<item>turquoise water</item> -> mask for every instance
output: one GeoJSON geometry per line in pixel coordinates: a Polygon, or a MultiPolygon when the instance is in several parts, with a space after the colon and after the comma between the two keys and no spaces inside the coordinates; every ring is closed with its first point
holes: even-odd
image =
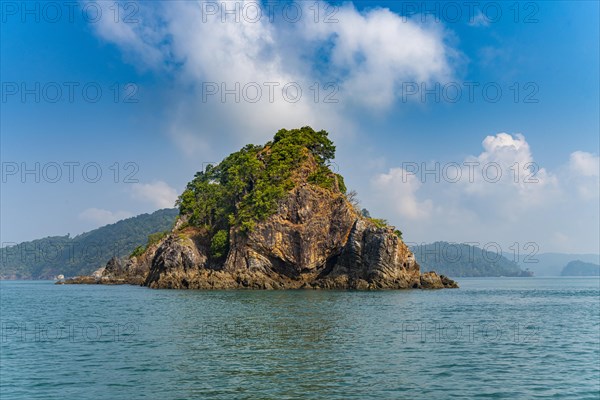
{"type": "Polygon", "coordinates": [[[498,278],[494,279],[460,279],[461,290],[356,292],[336,291],[225,291],[213,292],[157,290],[128,286],[61,286],[46,282],[0,282],[2,336],[1,340],[0,399],[12,399],[357,399],[532,398],[600,399],[600,281],[587,278],[498,278]]]}

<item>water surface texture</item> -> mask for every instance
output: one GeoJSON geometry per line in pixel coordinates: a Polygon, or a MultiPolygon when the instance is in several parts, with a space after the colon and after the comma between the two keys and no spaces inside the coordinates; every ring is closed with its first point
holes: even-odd
{"type": "Polygon", "coordinates": [[[0,282],[2,335],[1,344],[0,397],[4,399],[297,399],[356,399],[533,398],[598,399],[600,395],[600,282],[592,278],[498,278],[494,279],[460,279],[461,289],[430,291],[415,290],[370,292],[334,291],[172,291],[129,286],[61,286],[46,282],[0,282]]]}

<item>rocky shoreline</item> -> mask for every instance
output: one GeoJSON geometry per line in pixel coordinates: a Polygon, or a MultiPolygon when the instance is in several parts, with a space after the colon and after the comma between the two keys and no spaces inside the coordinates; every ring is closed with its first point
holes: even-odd
{"type": "MultiPolygon", "coordinates": [[[[276,280],[262,275],[250,274],[232,274],[219,271],[204,271],[195,276],[197,280],[184,284],[176,283],[172,286],[168,285],[164,287],[149,286],[153,288],[190,289],[203,290],[240,290],[244,289],[265,290],[299,290],[303,289],[360,290],[410,289],[410,288],[400,284],[384,285],[377,282],[370,282],[360,279],[351,281],[346,279],[326,280],[312,282],[300,281],[282,278],[276,280]]],[[[55,284],[82,284],[91,285],[95,284],[112,285],[126,285],[147,286],[142,282],[128,279],[107,277],[98,278],[91,276],[77,276],[55,284]]],[[[417,285],[410,287],[411,289],[429,289],[458,288],[458,283],[443,275],[438,275],[434,272],[427,272],[422,274],[417,285]]]]}

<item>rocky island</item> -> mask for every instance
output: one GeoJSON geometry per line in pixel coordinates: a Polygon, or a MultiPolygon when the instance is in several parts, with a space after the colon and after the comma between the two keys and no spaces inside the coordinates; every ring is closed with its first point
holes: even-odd
{"type": "Polygon", "coordinates": [[[432,272],[422,273],[414,255],[403,241],[401,233],[385,221],[364,216],[350,200],[342,177],[331,170],[328,163],[335,157],[335,147],[325,131],[316,131],[309,127],[278,131],[271,141],[262,146],[249,145],[227,157],[219,164],[198,172],[177,201],[180,213],[171,231],[151,235],[146,246],[139,247],[126,259],[113,258],[93,276],[74,278],[63,283],[137,284],[155,288],[190,289],[394,289],[417,288],[454,288],[458,285],[450,279],[432,272]]]}

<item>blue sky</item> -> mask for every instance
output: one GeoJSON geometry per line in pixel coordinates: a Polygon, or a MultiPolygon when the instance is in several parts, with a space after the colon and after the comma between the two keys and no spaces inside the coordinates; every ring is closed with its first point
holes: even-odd
{"type": "Polygon", "coordinates": [[[483,2],[471,12],[468,2],[321,2],[317,19],[313,2],[276,2],[271,21],[264,5],[261,19],[252,14],[257,2],[238,3],[239,10],[227,15],[222,2],[145,2],[121,2],[117,16],[113,2],[80,2],[69,16],[69,3],[37,3],[3,2],[1,13],[1,155],[2,159],[1,242],[18,242],[51,235],[76,234],[119,219],[168,206],[203,163],[214,162],[247,143],[264,143],[280,128],[307,125],[328,130],[338,146],[336,165],[351,188],[357,189],[362,205],[400,228],[407,240],[418,243],[439,240],[485,243],[498,242],[506,252],[511,244],[537,243],[541,252],[599,252],[598,165],[599,141],[599,2],[531,2],[513,3],[483,2]],[[206,90],[223,84],[232,89],[237,81],[251,90],[236,103],[233,95],[208,95],[206,90]],[[300,100],[292,104],[278,89],[292,82],[303,90],[300,100]],[[504,173],[497,182],[481,174],[490,164],[504,173]],[[442,169],[461,167],[462,179],[451,183],[442,169]],[[503,91],[497,102],[485,97],[483,86],[492,92],[499,87],[503,91]],[[467,180],[465,162],[476,162],[474,181],[467,180]],[[278,84],[273,101],[268,100],[267,82],[278,84]],[[421,176],[422,166],[434,167],[439,162],[439,172],[421,176]],[[248,101],[257,85],[264,95],[255,103],[248,101]],[[428,96],[406,92],[416,87],[434,90],[428,96]],[[530,168],[536,169],[535,182],[523,182],[530,168]],[[460,88],[461,99],[453,103],[451,89],[460,88]],[[20,175],[23,168],[37,169],[39,174],[20,175]],[[337,103],[324,103],[325,96],[332,93],[337,103]],[[468,87],[473,87],[473,101],[468,100],[468,87]],[[102,96],[92,102],[98,87],[102,96]],[[62,177],[54,179],[57,164],[62,177]],[[320,95],[315,102],[315,81],[320,95]]]}

